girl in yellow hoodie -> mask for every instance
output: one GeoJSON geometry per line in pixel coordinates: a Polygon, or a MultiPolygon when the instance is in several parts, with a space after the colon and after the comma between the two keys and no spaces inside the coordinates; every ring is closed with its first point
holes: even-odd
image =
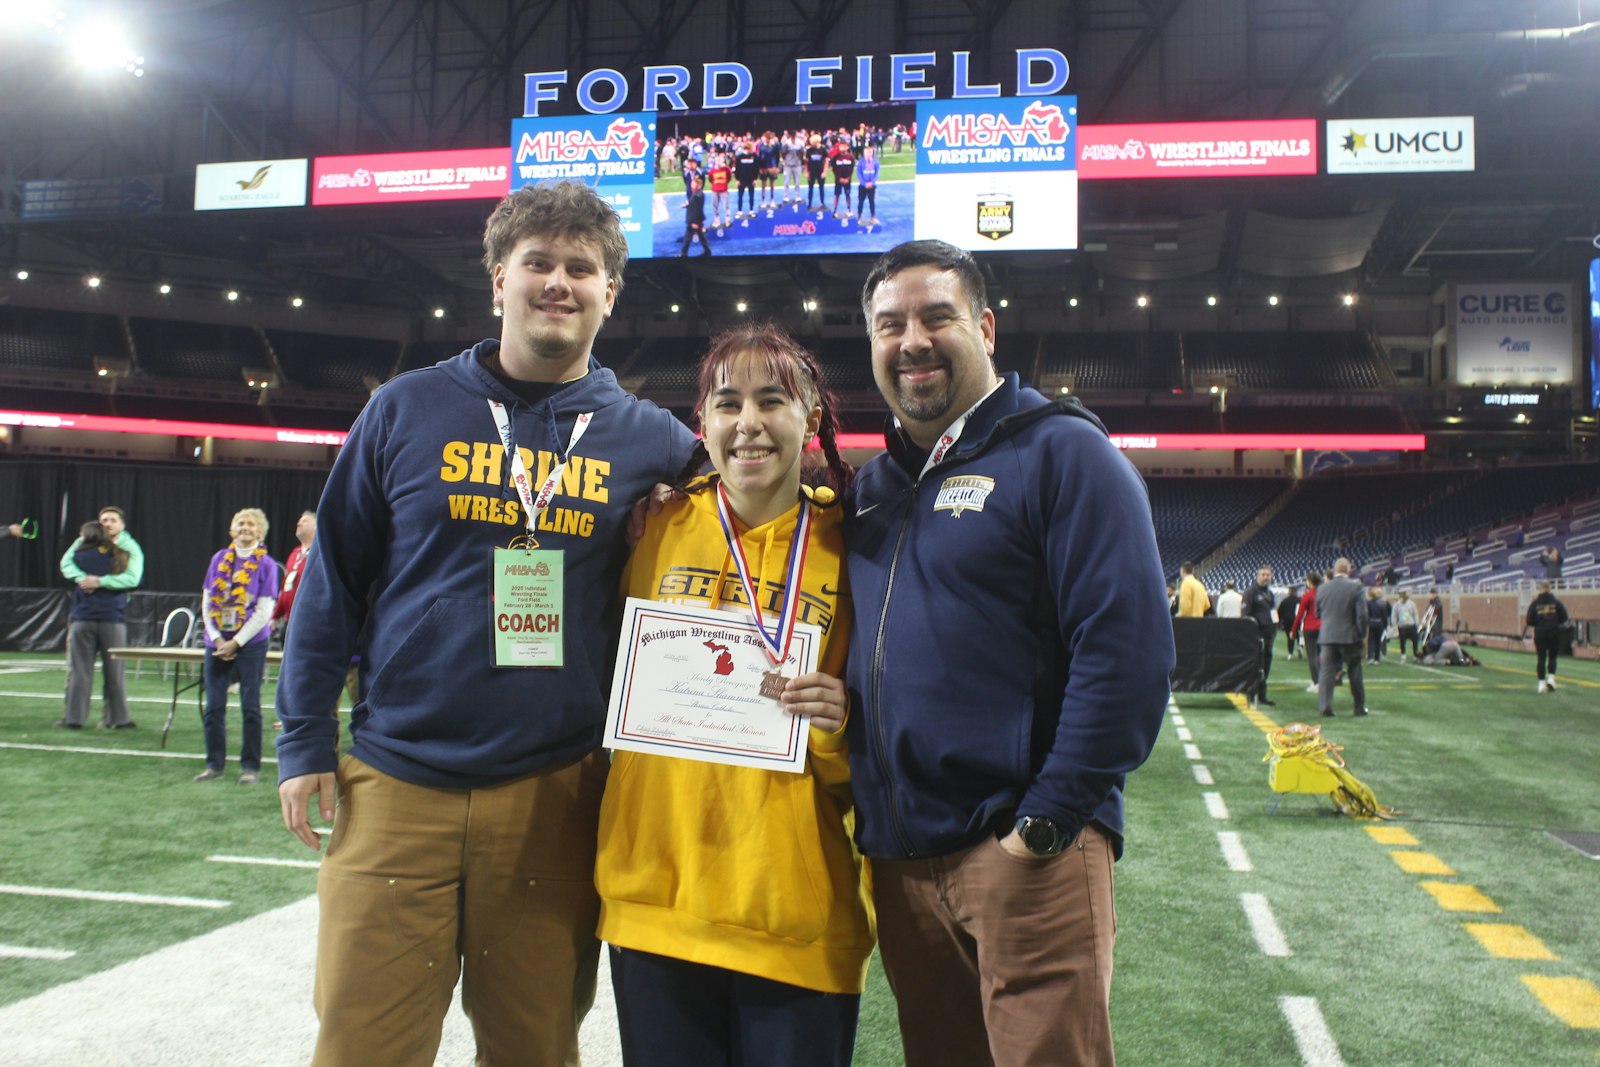
{"type": "Polygon", "coordinates": [[[691,473],[708,457],[716,473],[696,480],[649,521],[623,578],[627,596],[750,612],[723,518],[741,547],[765,626],[773,626],[797,532],[809,524],[797,615],[823,631],[817,672],[789,680],[781,698],[789,713],[811,715],[807,761],[799,774],[622,751],[615,753],[601,812],[596,880],[602,906],[598,935],[608,943],[625,1062],[629,1067],[751,1065],[766,1067],[844,1067],[851,1062],[860,996],[875,935],[865,863],[850,841],[853,822],[844,732],[847,701],[842,676],[851,620],[844,564],[841,512],[834,489],[801,486],[802,454],[816,435],[841,492],[852,472],[838,455],[832,406],[813,355],[774,328],[752,325],[717,337],[701,365],[698,410],[705,442],[691,473]]]}

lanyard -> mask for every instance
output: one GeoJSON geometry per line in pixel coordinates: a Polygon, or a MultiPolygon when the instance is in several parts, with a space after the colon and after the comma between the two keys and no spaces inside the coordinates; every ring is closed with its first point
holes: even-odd
{"type": "Polygon", "coordinates": [[[918,477],[918,482],[947,455],[960,438],[966,425],[979,406],[1002,384],[1002,380],[997,379],[981,399],[952,423],[941,436],[929,456],[918,477]]]}
{"type": "Polygon", "coordinates": [[[511,462],[512,478],[523,504],[530,543],[536,543],[536,526],[560,482],[567,463],[593,416],[592,412],[577,415],[571,437],[558,463],[554,466],[536,496],[532,493],[531,482],[526,466],[516,445],[510,421],[503,404],[493,399],[487,400],[497,426],[505,452],[511,462]]]}
{"type": "Polygon", "coordinates": [[[776,630],[770,634],[766,629],[758,599],[723,486],[719,481],[717,487],[718,516],[755,624],[763,639],[763,650],[779,670],[787,660],[788,650],[793,638],[801,594],[800,588],[808,546],[811,521],[810,500],[801,499],[795,530],[786,563],[786,583],[783,600],[779,607],[776,630]]]}

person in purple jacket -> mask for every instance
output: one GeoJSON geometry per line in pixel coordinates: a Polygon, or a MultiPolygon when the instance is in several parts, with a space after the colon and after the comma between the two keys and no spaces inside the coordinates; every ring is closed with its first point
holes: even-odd
{"type": "Polygon", "coordinates": [[[226,711],[229,682],[237,675],[244,725],[239,760],[241,786],[258,783],[262,757],[262,730],[261,691],[272,619],[279,590],[279,565],[268,556],[263,541],[269,526],[265,513],[253,507],[236,512],[230,523],[231,545],[212,556],[201,593],[206,645],[204,665],[205,706],[203,716],[207,766],[192,780],[206,783],[224,778],[227,743],[226,711]]]}

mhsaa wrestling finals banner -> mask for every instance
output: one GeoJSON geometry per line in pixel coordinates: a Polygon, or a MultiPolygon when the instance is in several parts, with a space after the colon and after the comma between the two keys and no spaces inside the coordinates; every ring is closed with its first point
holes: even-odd
{"type": "Polygon", "coordinates": [[[1078,195],[1076,165],[1077,97],[1068,96],[924,102],[917,105],[917,150],[914,228],[917,239],[941,239],[967,249],[1074,249],[1078,242],[1078,195]]]}
{"type": "Polygon", "coordinates": [[[646,258],[652,255],[651,207],[654,195],[654,177],[651,165],[655,144],[656,116],[653,111],[605,115],[583,115],[555,119],[523,118],[512,121],[512,172],[510,185],[513,189],[547,180],[578,179],[594,186],[617,211],[626,237],[630,258],[646,258]]]}

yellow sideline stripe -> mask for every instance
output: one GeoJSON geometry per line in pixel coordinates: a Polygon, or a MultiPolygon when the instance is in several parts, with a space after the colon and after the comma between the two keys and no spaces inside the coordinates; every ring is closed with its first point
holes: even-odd
{"type": "MultiPolygon", "coordinates": [[[[1557,675],[1559,685],[1573,684],[1589,688],[1600,688],[1600,684],[1580,678],[1575,678],[1566,673],[1557,675]]],[[[1511,668],[1486,663],[1483,665],[1489,669],[1517,675],[1526,678],[1531,678],[1535,677],[1536,672],[1532,670],[1511,668]]]]}
{"type": "Polygon", "coordinates": [[[1600,1029],[1600,989],[1588,980],[1579,978],[1552,978],[1535,975],[1522,975],[1522,981],[1551,1013],[1572,1028],[1587,1029],[1600,1029]]]}
{"type": "Polygon", "coordinates": [[[1463,923],[1463,927],[1492,955],[1498,958],[1533,960],[1559,960],[1559,956],[1554,953],[1537,937],[1520,925],[1495,923],[1470,923],[1463,923]]]}
{"type": "Polygon", "coordinates": [[[1449,911],[1462,911],[1492,913],[1500,913],[1501,909],[1493,900],[1473,886],[1438,882],[1421,882],[1421,887],[1431,894],[1442,908],[1449,911]]]}
{"type": "Polygon", "coordinates": [[[1445,876],[1453,875],[1457,872],[1435,854],[1421,851],[1404,851],[1394,850],[1389,852],[1390,856],[1403,871],[1410,874],[1438,875],[1445,876]]]}
{"type": "MultiPolygon", "coordinates": [[[[1583,978],[1553,978],[1525,974],[1520,978],[1552,1015],[1573,1029],[1600,1029],[1600,988],[1583,978]]],[[[1514,959],[1559,960],[1541,940],[1518,924],[1466,923],[1462,924],[1493,957],[1514,959]]],[[[1418,883],[1446,911],[1500,914],[1502,909],[1476,886],[1424,880],[1418,883]]],[[[1456,872],[1432,853],[1390,850],[1389,855],[1406,873],[1452,875],[1456,872]]],[[[1393,846],[1415,846],[1421,843],[1404,827],[1389,825],[1364,827],[1377,843],[1393,846]]],[[[1251,705],[1241,694],[1227,694],[1229,700],[1251,723],[1269,735],[1280,725],[1251,705]]],[[[1600,684],[1564,677],[1562,681],[1600,689],[1600,684]]],[[[1493,669],[1521,675],[1532,673],[1487,665],[1493,669]]],[[[1490,688],[1515,690],[1517,686],[1497,685],[1490,688]]]]}

